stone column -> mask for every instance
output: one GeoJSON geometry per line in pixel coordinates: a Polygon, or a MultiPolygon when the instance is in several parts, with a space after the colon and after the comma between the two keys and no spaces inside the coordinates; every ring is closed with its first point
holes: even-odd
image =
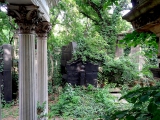
{"type": "Polygon", "coordinates": [[[37,118],[37,111],[36,94],[35,90],[36,86],[35,73],[35,26],[38,22],[40,20],[39,14],[38,7],[32,5],[28,6],[21,6],[13,5],[9,5],[8,8],[8,15],[13,16],[11,17],[15,18],[15,22],[18,24],[19,44],[19,120],[36,120],[37,118]]]}
{"type": "Polygon", "coordinates": [[[38,115],[42,116],[41,117],[41,119],[46,120],[47,118],[43,116],[47,114],[48,114],[48,70],[46,69],[48,69],[47,65],[48,67],[47,60],[47,33],[51,30],[51,26],[50,23],[46,22],[41,22],[41,24],[40,22],[36,28],[37,38],[37,66],[38,64],[37,69],[37,91],[38,95],[37,98],[37,102],[39,102],[39,105],[42,106],[44,105],[44,109],[43,110],[39,110],[38,115]]]}

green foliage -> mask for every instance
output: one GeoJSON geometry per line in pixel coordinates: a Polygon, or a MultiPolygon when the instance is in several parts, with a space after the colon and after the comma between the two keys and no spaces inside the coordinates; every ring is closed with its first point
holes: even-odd
{"type": "Polygon", "coordinates": [[[142,70],[141,72],[143,77],[147,77],[151,78],[153,77],[151,72],[150,72],[149,68],[153,68],[157,66],[157,57],[158,49],[157,36],[156,38],[155,34],[151,33],[144,33],[146,32],[141,33],[134,31],[133,32],[126,35],[125,38],[119,41],[120,42],[120,46],[124,48],[135,47],[139,44],[142,49],[142,50],[140,54],[144,57],[145,63],[143,66],[142,70]]]}
{"type": "Polygon", "coordinates": [[[83,62],[90,61],[88,62],[99,63],[103,63],[105,60],[106,52],[107,44],[99,34],[97,33],[98,34],[93,37],[91,36],[86,37],[88,38],[79,39],[77,42],[77,48],[75,52],[73,54],[73,60],[82,59],[83,62]]]}
{"type": "Polygon", "coordinates": [[[156,34],[151,33],[147,33],[143,32],[141,33],[134,31],[132,33],[128,33],[125,37],[124,39],[120,40],[120,45],[124,47],[137,47],[135,46],[139,45],[143,48],[145,56],[151,58],[156,54],[158,53],[158,49],[157,38],[155,35],[156,34]]]}
{"type": "Polygon", "coordinates": [[[37,106],[37,115],[38,119],[41,119],[47,116],[48,115],[44,113],[45,108],[46,104],[46,102],[43,102],[41,105],[38,101],[37,106]]]}
{"type": "Polygon", "coordinates": [[[150,70],[150,68],[157,68],[157,64],[151,64],[151,62],[146,60],[144,65],[143,66],[142,70],[140,72],[142,73],[143,77],[150,78],[152,79],[153,78],[153,74],[150,70]]]}
{"type": "Polygon", "coordinates": [[[52,51],[48,50],[48,73],[49,77],[48,86],[48,93],[51,94],[55,93],[54,87],[57,86],[63,85],[62,79],[61,68],[61,63],[60,65],[61,59],[61,55],[58,47],[57,49],[55,49],[52,51]]]}
{"type": "Polygon", "coordinates": [[[105,0],[81,0],[83,1],[76,0],[76,4],[78,5],[79,11],[81,13],[86,17],[90,19],[93,23],[95,27],[95,29],[103,38],[107,43],[108,44],[107,51],[108,55],[114,57],[116,42],[117,38],[116,34],[121,31],[124,30],[128,29],[127,24],[124,24],[124,23],[125,22],[121,19],[121,15],[120,13],[124,8],[127,2],[126,0],[113,1],[105,0]],[[110,11],[112,8],[113,12],[113,13],[110,11]],[[123,24],[119,25],[119,23],[122,23],[122,20],[123,24]],[[116,5],[113,5],[114,4],[116,5]]]}
{"type": "Polygon", "coordinates": [[[112,117],[112,119],[116,119],[116,118],[120,120],[159,120],[160,114],[159,116],[160,108],[160,86],[155,86],[151,87],[146,87],[142,88],[132,91],[129,92],[120,99],[125,99],[129,102],[133,104],[133,106],[132,108],[127,110],[121,111],[116,112],[112,117]]]}
{"type": "Polygon", "coordinates": [[[53,80],[53,84],[56,85],[62,85],[62,78],[60,66],[61,65],[60,61],[61,63],[60,58],[61,60],[61,54],[54,54],[53,58],[54,56],[54,69],[53,80]]]}
{"type": "Polygon", "coordinates": [[[118,85],[129,84],[133,82],[135,80],[139,79],[139,72],[137,68],[137,65],[132,61],[128,58],[127,57],[123,57],[119,59],[111,59],[109,60],[104,64],[102,72],[99,77],[100,77],[99,79],[103,81],[108,81],[110,83],[117,83],[118,85]]]}
{"type": "Polygon", "coordinates": [[[117,109],[122,109],[125,107],[120,107],[120,103],[115,103],[116,98],[112,96],[109,92],[109,87],[99,88],[94,88],[94,87],[90,85],[86,88],[80,87],[73,87],[69,85],[67,85],[61,93],[58,99],[58,102],[54,105],[50,106],[49,118],[53,118],[53,116],[61,116],[64,118],[71,119],[96,119],[101,118],[106,114],[108,115],[112,113],[117,109]]]}
{"type": "Polygon", "coordinates": [[[14,26],[16,26],[13,20],[12,18],[11,20],[10,16],[9,18],[6,12],[2,11],[2,7],[4,9],[6,9],[6,5],[5,3],[1,3],[0,1],[0,34],[1,32],[0,37],[0,45],[7,43],[10,43],[11,44],[13,40],[13,36],[15,28],[17,28],[14,26]]]}

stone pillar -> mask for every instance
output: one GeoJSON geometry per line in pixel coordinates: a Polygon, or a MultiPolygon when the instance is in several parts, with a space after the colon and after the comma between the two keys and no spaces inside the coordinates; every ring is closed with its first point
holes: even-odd
{"type": "Polygon", "coordinates": [[[48,69],[47,65],[48,67],[47,60],[47,34],[51,29],[51,25],[47,22],[41,22],[41,24],[40,22],[36,28],[37,38],[37,66],[38,64],[37,69],[37,94],[38,92],[37,97],[37,103],[38,101],[40,106],[41,106],[45,105],[43,110],[39,110],[38,115],[42,116],[41,117],[41,119],[46,120],[47,118],[43,116],[47,114],[48,114],[48,70],[46,69],[48,69]]]}
{"type": "Polygon", "coordinates": [[[129,55],[133,57],[131,58],[134,58],[134,60],[137,64],[138,62],[138,67],[139,71],[141,71],[143,67],[143,64],[145,64],[144,57],[143,57],[138,53],[141,52],[141,47],[139,45],[135,47],[131,47],[131,51],[129,55]]]}
{"type": "Polygon", "coordinates": [[[121,49],[118,45],[120,40],[122,40],[124,38],[125,34],[118,34],[117,39],[116,46],[115,59],[119,59],[122,55],[123,56],[124,51],[122,47],[121,49]]]}
{"type": "Polygon", "coordinates": [[[39,16],[39,14],[38,7],[33,5],[26,6],[10,5],[8,7],[8,15],[13,17],[18,25],[19,43],[19,120],[36,120],[37,118],[37,111],[36,95],[35,87],[36,89],[35,70],[35,26],[41,19],[39,16]]]}

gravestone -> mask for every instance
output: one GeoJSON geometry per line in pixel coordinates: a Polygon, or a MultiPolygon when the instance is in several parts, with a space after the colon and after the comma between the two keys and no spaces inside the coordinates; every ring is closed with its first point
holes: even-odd
{"type": "Polygon", "coordinates": [[[90,84],[95,86],[96,88],[97,84],[98,70],[98,65],[90,63],[91,62],[88,62],[84,64],[85,68],[85,74],[86,84],[90,84]]]}
{"type": "Polygon", "coordinates": [[[97,87],[97,83],[98,71],[98,65],[88,62],[84,63],[80,60],[76,60],[78,61],[75,61],[71,63],[66,65],[66,70],[67,74],[65,75],[66,77],[64,78],[68,84],[69,83],[72,85],[81,85],[88,86],[90,84],[96,87],[97,87]]]}
{"type": "Polygon", "coordinates": [[[65,78],[67,83],[71,83],[73,85],[79,85],[79,74],[80,76],[78,69],[77,70],[79,62],[74,62],[70,64],[67,64],[66,66],[66,70],[67,74],[66,78],[65,78]]]}
{"type": "Polygon", "coordinates": [[[6,102],[8,102],[12,101],[12,71],[11,73],[12,65],[12,46],[8,44],[4,44],[6,45],[2,45],[0,48],[0,82],[1,90],[3,98],[6,102]]]}
{"type": "Polygon", "coordinates": [[[124,52],[123,48],[119,47],[118,45],[120,40],[124,38],[125,34],[118,34],[117,37],[116,49],[115,56],[116,59],[121,58],[119,57],[123,56],[124,52]]]}
{"type": "Polygon", "coordinates": [[[69,62],[72,58],[73,54],[76,50],[77,44],[76,42],[70,42],[69,45],[65,46],[62,47],[61,64],[61,70],[63,81],[64,82],[70,83],[72,85],[83,85],[88,86],[86,85],[90,84],[96,87],[97,85],[98,69],[98,65],[88,62],[83,63],[80,58],[70,63],[69,62]]]}

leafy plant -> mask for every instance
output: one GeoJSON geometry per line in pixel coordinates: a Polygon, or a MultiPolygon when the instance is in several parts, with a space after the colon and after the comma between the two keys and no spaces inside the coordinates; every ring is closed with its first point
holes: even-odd
{"type": "Polygon", "coordinates": [[[38,101],[37,106],[37,111],[38,119],[41,119],[47,116],[48,115],[44,113],[45,108],[46,104],[46,102],[43,102],[41,105],[38,101]]]}
{"type": "Polygon", "coordinates": [[[122,57],[119,59],[112,59],[106,62],[102,67],[102,71],[99,79],[105,82],[106,81],[108,81],[110,83],[117,83],[118,85],[129,84],[133,82],[135,80],[139,79],[139,72],[135,63],[130,60],[130,59],[126,57],[122,57]]]}
{"type": "Polygon", "coordinates": [[[126,120],[159,120],[160,114],[159,116],[160,108],[160,86],[155,86],[151,87],[146,87],[142,88],[132,91],[128,92],[127,94],[120,98],[122,99],[126,99],[128,102],[133,104],[132,108],[123,111],[119,111],[112,115],[114,116],[110,117],[113,119],[126,120]]]}
{"type": "Polygon", "coordinates": [[[73,54],[73,59],[71,60],[75,60],[80,59],[84,62],[89,61],[89,62],[98,63],[102,64],[105,60],[106,52],[107,44],[103,39],[102,37],[97,34],[97,36],[96,34],[93,38],[93,36],[89,36],[86,38],[81,39],[77,41],[77,48],[75,52],[73,54]]]}
{"type": "Polygon", "coordinates": [[[69,119],[95,119],[104,118],[102,117],[106,114],[108,114],[108,115],[112,113],[117,109],[124,109],[127,105],[123,107],[119,107],[121,106],[121,103],[116,103],[116,97],[112,96],[109,92],[109,86],[107,86],[101,89],[102,88],[94,88],[94,87],[90,85],[86,88],[82,87],[73,87],[70,85],[68,83],[61,93],[57,102],[55,105],[51,105],[50,107],[49,118],[53,118],[53,116],[57,116],[69,119]]]}
{"type": "Polygon", "coordinates": [[[156,35],[152,33],[148,33],[144,32],[141,33],[134,31],[131,33],[126,34],[126,36],[124,37],[125,38],[119,41],[120,42],[120,46],[127,47],[137,47],[135,46],[139,45],[143,48],[144,52],[144,54],[147,58],[151,58],[156,54],[158,53],[158,48],[157,39],[156,35]]]}
{"type": "Polygon", "coordinates": [[[5,43],[10,43],[10,45],[13,41],[13,36],[15,31],[14,30],[16,29],[16,25],[13,20],[13,19],[8,16],[6,11],[8,10],[4,11],[2,11],[2,7],[3,9],[7,9],[7,4],[5,3],[1,3],[0,1],[0,34],[1,32],[0,37],[0,45],[4,44],[5,43]]]}

